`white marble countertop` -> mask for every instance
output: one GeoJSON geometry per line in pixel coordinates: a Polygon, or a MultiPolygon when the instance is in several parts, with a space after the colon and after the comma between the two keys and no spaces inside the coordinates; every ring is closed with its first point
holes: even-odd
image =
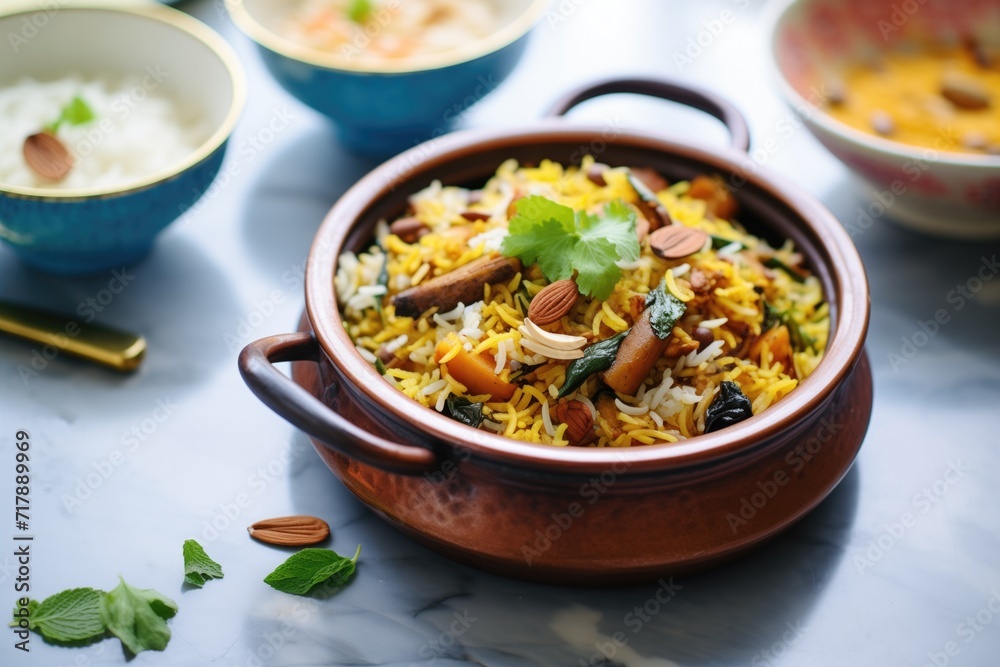
{"type": "MultiPolygon", "coordinates": [[[[569,86],[610,74],[662,75],[691,80],[725,94],[748,113],[759,160],[814,193],[854,230],[872,282],[872,327],[868,344],[877,389],[871,429],[852,473],[822,506],[781,538],[725,567],[678,580],[677,595],[651,615],[641,611],[659,585],[596,590],[550,587],[503,579],[454,564],[397,534],[350,495],[323,466],[306,439],[255,400],[235,370],[238,349],[252,339],[293,329],[303,307],[301,268],[315,230],[326,210],[373,162],[342,153],[327,122],[286,95],[265,73],[254,49],[222,15],[223,0],[193,0],[177,4],[217,28],[235,45],[250,75],[251,100],[226,159],[239,164],[240,174],[214,187],[211,200],[164,232],[152,257],[131,268],[128,287],[100,309],[97,320],[148,336],[149,354],[138,373],[125,377],[59,356],[26,380],[17,369],[32,362],[32,345],[0,338],[0,488],[12,499],[14,433],[30,431],[33,455],[31,584],[39,597],[75,586],[114,587],[119,572],[134,584],[163,591],[181,605],[167,651],[142,653],[135,665],[491,665],[763,666],[995,665],[1000,649],[1000,499],[998,434],[1000,279],[988,281],[969,299],[950,292],[967,282],[1000,247],[920,238],[880,218],[865,231],[857,227],[857,210],[873,197],[803,129],[796,127],[767,79],[758,5],[737,0],[689,3],[648,0],[564,0],[565,21],[539,27],[515,75],[463,120],[473,126],[528,124],[569,86]],[[352,585],[325,601],[279,594],[260,581],[288,554],[250,541],[244,527],[255,520],[294,512],[329,519],[335,550],[351,553],[362,543],[362,563],[352,585]],[[200,590],[182,590],[181,543],[197,537],[227,574],[200,590]],[[725,10],[730,19],[691,62],[679,67],[675,56],[725,10]],[[951,318],[930,338],[916,335],[939,308],[951,318]],[[290,116],[286,129],[271,137],[264,129],[274,115],[290,116]],[[619,631],[628,639],[609,659],[609,639],[619,631]],[[904,339],[922,344],[901,364],[904,339]]],[[[670,132],[708,143],[725,141],[717,123],[664,103],[622,97],[588,103],[572,116],[670,132]]],[[[110,276],[67,280],[27,270],[0,247],[0,296],[72,314],[107,287],[110,276]]],[[[10,632],[0,646],[0,665],[59,666],[120,665],[125,659],[116,640],[74,649],[49,646],[33,635],[28,655],[14,649],[10,632]]],[[[15,599],[13,547],[0,548],[0,597],[8,609],[15,599]]],[[[13,545],[13,516],[0,541],[13,545]]]]}

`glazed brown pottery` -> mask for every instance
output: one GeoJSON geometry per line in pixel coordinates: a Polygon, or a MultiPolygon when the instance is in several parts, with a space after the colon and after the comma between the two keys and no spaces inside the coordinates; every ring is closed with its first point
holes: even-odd
{"type": "Polygon", "coordinates": [[[323,460],[353,493],[396,528],[453,559],[496,572],[546,582],[600,584],[649,580],[709,566],[747,549],[787,528],[823,500],[849,470],[866,432],[872,405],[871,373],[863,349],[868,324],[869,292],[862,263],[845,230],[817,200],[764,169],[743,170],[749,143],[745,122],[729,104],[713,95],[661,81],[623,80],[600,83],[569,95],[555,107],[554,116],[591,97],[612,92],[638,92],[690,104],[723,119],[733,136],[733,148],[706,148],[654,135],[571,125],[551,118],[530,129],[457,133],[419,146],[381,165],[344,194],[325,219],[310,251],[306,279],[307,316],[301,332],[266,338],[249,345],[240,356],[240,370],[251,389],[266,405],[309,434],[323,460]],[[672,181],[717,173],[733,186],[744,227],[775,242],[791,237],[822,284],[832,312],[831,338],[822,363],[788,396],[762,414],[718,432],[679,443],[629,448],[566,448],[520,443],[460,424],[399,394],[355,350],[341,323],[333,291],[333,277],[340,252],[368,248],[376,221],[403,215],[407,197],[438,179],[446,185],[481,186],[506,158],[534,164],[546,158],[569,165],[588,153],[610,165],[651,167],[672,181]],[[292,382],[271,364],[296,360],[292,382]]]}

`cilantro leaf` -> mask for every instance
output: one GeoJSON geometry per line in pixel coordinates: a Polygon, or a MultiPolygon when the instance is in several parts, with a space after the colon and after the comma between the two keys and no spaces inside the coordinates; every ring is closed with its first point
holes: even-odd
{"type": "Polygon", "coordinates": [[[304,595],[321,583],[325,583],[329,586],[343,586],[354,574],[361,548],[360,544],[354,556],[350,560],[329,549],[307,548],[295,553],[264,579],[265,583],[282,592],[299,595],[304,595]]]}
{"type": "Polygon", "coordinates": [[[118,637],[133,655],[146,650],[164,650],[172,634],[165,621],[176,614],[178,608],[175,602],[152,589],[137,589],[127,584],[121,576],[119,586],[104,596],[101,611],[101,616],[111,633],[118,637]]]}
{"type": "MultiPolygon", "coordinates": [[[[101,617],[101,605],[105,592],[90,588],[77,588],[60,592],[47,598],[41,602],[30,600],[27,606],[28,615],[27,620],[29,629],[42,635],[46,641],[58,643],[84,642],[102,637],[106,632],[107,628],[101,617]]],[[[15,607],[15,621],[9,625],[16,627],[20,618],[16,615],[20,608],[15,607]]]]}
{"type": "Polygon", "coordinates": [[[580,212],[578,216],[581,240],[587,241],[594,239],[605,239],[613,243],[620,259],[625,262],[632,262],[638,259],[640,248],[635,230],[635,213],[619,199],[608,204],[603,215],[599,217],[580,212]]]}
{"type": "Polygon", "coordinates": [[[203,587],[207,580],[223,578],[223,572],[220,564],[211,559],[200,544],[193,539],[185,540],[182,548],[185,572],[185,582],[197,587],[203,587]]]}
{"type": "Polygon", "coordinates": [[[53,122],[45,126],[44,129],[54,134],[63,123],[68,123],[71,125],[80,125],[94,120],[96,116],[94,112],[88,104],[79,95],[75,96],[61,109],[59,118],[53,122]]]}
{"type": "Polygon", "coordinates": [[[637,260],[639,253],[639,246],[635,231],[635,213],[621,201],[611,202],[601,215],[591,215],[584,212],[578,212],[540,196],[534,195],[517,201],[516,214],[510,222],[501,250],[506,257],[518,257],[526,264],[537,264],[550,282],[570,278],[577,272],[577,285],[582,293],[603,300],[610,295],[622,274],[616,262],[637,260]]]}
{"type": "Polygon", "coordinates": [[[578,271],[576,282],[581,293],[588,294],[600,300],[606,299],[610,295],[621,276],[623,271],[614,263],[620,258],[613,243],[605,239],[596,238],[589,241],[581,240],[576,246],[573,256],[573,265],[578,271]]]}

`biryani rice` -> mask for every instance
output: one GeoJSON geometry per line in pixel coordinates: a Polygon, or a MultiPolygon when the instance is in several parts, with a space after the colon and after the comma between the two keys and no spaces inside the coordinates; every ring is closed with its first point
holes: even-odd
{"type": "Polygon", "coordinates": [[[408,397],[440,413],[450,395],[484,403],[482,428],[519,440],[565,447],[567,426],[552,419],[558,402],[575,399],[588,406],[597,432],[591,446],[618,447],[676,442],[704,433],[706,413],[722,381],[734,381],[752,403],[753,414],[758,414],[788,395],[821,361],[829,332],[829,311],[816,276],[792,278],[787,272],[764,267],[756,258],[763,251],[791,266],[802,263],[790,241],[774,249],[733,222],[708,214],[706,201],[689,196],[690,182],[677,182],[656,194],[675,222],[733,242],[715,251],[709,242],[701,251],[679,260],[664,260],[652,253],[644,241],[638,261],[619,264],[623,275],[607,300],[584,297],[550,331],[583,337],[593,344],[629,329],[637,319],[636,304],[661,284],[688,308],[674,327],[667,352],[659,358],[635,395],[615,395],[617,414],[611,420],[595,408],[595,398],[602,385],[596,373],[565,398],[556,398],[566,379],[567,360],[550,359],[527,348],[521,332],[530,300],[549,284],[537,266],[526,266],[510,280],[484,286],[482,300],[439,313],[435,307],[417,317],[396,316],[392,295],[481,258],[497,254],[506,232],[509,208],[515,196],[540,195],[576,210],[597,210],[616,199],[635,205],[639,200],[625,167],[604,170],[602,187],[586,176],[595,162],[588,156],[579,167],[564,167],[550,160],[527,168],[512,160],[503,163],[471,204],[468,190],[435,183],[410,198],[412,212],[430,231],[413,243],[405,242],[379,223],[374,246],[358,255],[348,251],[340,257],[334,285],[346,329],[361,355],[372,363],[386,363],[384,378],[408,397]],[[461,350],[489,356],[501,381],[517,377],[520,384],[509,401],[492,401],[490,395],[473,395],[448,372],[448,364],[461,350]],[[794,351],[787,369],[764,343],[755,359],[746,354],[747,345],[763,334],[765,299],[813,344],[794,351]],[[717,286],[706,294],[696,294],[689,279],[695,270],[712,277],[717,286]],[[699,326],[712,331],[713,342],[673,356],[671,350],[686,349],[697,343],[689,333],[699,326]],[[435,349],[450,333],[458,334],[460,343],[435,362],[435,349]],[[460,215],[469,209],[489,215],[489,219],[468,220],[460,215]]]}

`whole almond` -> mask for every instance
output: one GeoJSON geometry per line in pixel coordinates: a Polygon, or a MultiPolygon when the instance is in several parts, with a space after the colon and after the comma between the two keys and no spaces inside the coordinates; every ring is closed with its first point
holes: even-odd
{"type": "Polygon", "coordinates": [[[940,88],[941,95],[958,107],[963,109],[976,110],[988,108],[992,102],[988,88],[975,79],[955,73],[949,72],[942,77],[940,88]]]}
{"type": "Polygon", "coordinates": [[[668,260],[684,258],[701,250],[709,237],[706,233],[698,229],[677,224],[659,228],[648,236],[651,250],[660,257],[668,260]]]}
{"type": "Polygon", "coordinates": [[[572,400],[557,405],[555,409],[556,418],[561,423],[568,424],[564,436],[571,446],[583,446],[594,438],[593,417],[589,407],[579,400],[572,400]]]}
{"type": "Polygon", "coordinates": [[[72,156],[64,144],[55,136],[48,132],[39,132],[26,138],[23,145],[23,155],[27,164],[34,172],[47,181],[56,182],[62,181],[73,167],[74,161],[72,156]]]}
{"type": "Polygon", "coordinates": [[[279,546],[303,546],[315,544],[323,541],[329,537],[330,531],[328,524],[319,518],[300,515],[263,520],[255,523],[247,528],[250,536],[262,542],[279,546]]]}
{"type": "Polygon", "coordinates": [[[404,217],[393,222],[389,227],[389,231],[397,236],[403,241],[411,244],[430,231],[427,225],[416,217],[404,217]]]}
{"type": "Polygon", "coordinates": [[[532,300],[529,305],[528,318],[537,325],[543,326],[559,320],[573,308],[579,297],[579,293],[575,281],[571,279],[564,279],[550,284],[541,290],[532,300]]]}

